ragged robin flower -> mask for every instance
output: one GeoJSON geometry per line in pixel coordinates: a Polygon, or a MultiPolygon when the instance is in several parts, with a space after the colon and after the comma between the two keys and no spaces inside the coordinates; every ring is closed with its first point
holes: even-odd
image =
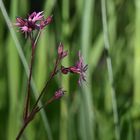
{"type": "Polygon", "coordinates": [[[88,67],[88,65],[85,65],[83,60],[83,56],[82,58],[80,51],[78,54],[79,59],[74,66],[66,67],[62,66],[61,68],[61,72],[64,74],[72,73],[77,74],[80,76],[78,82],[80,86],[82,83],[82,81],[86,81],[86,76],[85,72],[87,71],[88,67]]]}
{"type": "Polygon", "coordinates": [[[42,20],[44,16],[43,13],[43,11],[37,13],[35,12],[33,12],[30,16],[29,14],[28,21],[31,22],[33,24],[40,20],[42,20]]]}
{"type": "Polygon", "coordinates": [[[21,18],[23,17],[18,17],[17,16],[15,25],[19,27],[19,29],[23,34],[24,32],[26,36],[31,33],[35,30],[39,30],[44,28],[46,26],[51,23],[52,19],[52,16],[47,17],[49,18],[44,19],[43,11],[39,12],[33,12],[33,13],[29,15],[27,19],[21,18]]]}

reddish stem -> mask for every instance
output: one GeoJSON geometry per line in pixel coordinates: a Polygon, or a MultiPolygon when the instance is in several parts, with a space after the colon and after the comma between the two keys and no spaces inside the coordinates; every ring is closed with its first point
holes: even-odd
{"type": "Polygon", "coordinates": [[[34,109],[35,110],[30,113],[29,112],[30,95],[30,87],[32,74],[32,70],[34,58],[36,45],[37,42],[41,33],[41,31],[39,31],[37,35],[35,41],[32,36],[33,35],[30,35],[30,39],[32,44],[32,50],[30,64],[29,75],[27,87],[27,95],[25,103],[24,113],[24,117],[23,120],[24,118],[24,123],[18,134],[16,138],[16,140],[19,140],[24,130],[27,126],[29,123],[33,118],[38,111],[39,111],[38,108],[34,109]]]}
{"type": "MultiPolygon", "coordinates": [[[[41,98],[42,97],[45,90],[48,86],[49,83],[53,78],[57,72],[57,68],[60,61],[59,56],[56,60],[55,66],[53,72],[51,74],[49,79],[42,90],[37,100],[36,101],[36,102],[33,107],[32,111],[30,113],[28,112],[29,110],[30,93],[30,86],[32,73],[32,69],[34,57],[36,44],[36,41],[33,40],[31,36],[30,37],[30,38],[32,42],[32,52],[30,65],[30,69],[28,83],[27,92],[27,96],[25,106],[24,122],[24,123],[18,134],[16,138],[16,140],[19,140],[22,134],[27,126],[34,117],[36,114],[36,113],[40,111],[44,106],[40,107],[41,108],[37,107],[37,105],[38,103],[41,98]]],[[[45,105],[46,106],[54,100],[53,96],[45,105]]]]}
{"type": "Polygon", "coordinates": [[[46,83],[40,94],[33,107],[32,111],[34,111],[34,110],[37,106],[38,103],[42,96],[43,96],[44,92],[48,86],[49,82],[52,80],[55,75],[57,71],[58,63],[59,65],[60,60],[61,59],[57,58],[53,72],[51,74],[49,79],[46,83]]]}
{"type": "MultiPolygon", "coordinates": [[[[28,115],[26,119],[23,123],[23,125],[18,134],[16,138],[16,140],[19,140],[25,129],[28,125],[33,119],[35,116],[44,106],[40,107],[41,108],[37,107],[28,115]]],[[[48,100],[48,101],[45,105],[45,107],[49,105],[51,102],[52,104],[53,99],[54,100],[53,96],[52,98],[48,100]]]]}
{"type": "Polygon", "coordinates": [[[27,116],[26,120],[24,120],[23,125],[18,134],[16,138],[16,140],[19,140],[25,129],[28,125],[33,119],[36,114],[39,110],[39,108],[36,108],[34,111],[27,116]]]}
{"type": "Polygon", "coordinates": [[[23,132],[29,123],[28,121],[28,123],[24,123],[24,124],[20,130],[18,136],[17,134],[16,140],[19,140],[23,132]]]}
{"type": "Polygon", "coordinates": [[[33,42],[32,49],[31,60],[30,65],[29,76],[28,81],[27,92],[27,96],[25,106],[25,110],[24,114],[25,113],[24,115],[24,119],[25,121],[28,115],[29,108],[30,94],[30,86],[32,74],[32,70],[34,58],[34,55],[35,51],[34,53],[35,47],[33,42]]]}

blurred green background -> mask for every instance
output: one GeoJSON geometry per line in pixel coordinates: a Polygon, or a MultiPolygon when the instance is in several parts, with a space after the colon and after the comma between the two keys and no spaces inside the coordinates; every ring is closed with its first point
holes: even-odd
{"type": "Polygon", "coordinates": [[[65,48],[69,50],[69,57],[62,63],[66,66],[74,64],[77,57],[77,51],[80,49],[88,66],[87,77],[87,81],[81,89],[77,84],[77,79],[73,75],[59,76],[55,78],[49,89],[48,94],[43,100],[51,96],[58,87],[62,86],[67,92],[64,98],[53,103],[35,117],[25,131],[22,140],[140,140],[140,0],[4,0],[0,0],[0,140],[14,140],[22,124],[24,98],[26,93],[28,67],[31,50],[30,41],[25,39],[23,34],[19,33],[15,27],[11,24],[15,22],[17,16],[25,17],[33,11],[44,11],[45,16],[53,15],[53,20],[52,24],[45,28],[38,43],[35,59],[33,72],[32,95],[32,102],[34,102],[38,94],[41,90],[51,71],[55,60],[58,43],[63,42],[65,48]],[[104,49],[109,46],[109,49],[104,49]]]}

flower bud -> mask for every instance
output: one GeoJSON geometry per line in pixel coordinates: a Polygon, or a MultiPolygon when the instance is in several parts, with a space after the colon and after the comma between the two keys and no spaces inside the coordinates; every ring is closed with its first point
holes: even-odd
{"type": "Polygon", "coordinates": [[[59,89],[55,92],[54,99],[59,99],[64,95],[65,91],[60,88],[61,89],[59,89]]]}
{"type": "Polygon", "coordinates": [[[60,59],[62,59],[68,55],[68,51],[64,51],[64,47],[62,43],[60,43],[58,47],[58,55],[60,59]]]}

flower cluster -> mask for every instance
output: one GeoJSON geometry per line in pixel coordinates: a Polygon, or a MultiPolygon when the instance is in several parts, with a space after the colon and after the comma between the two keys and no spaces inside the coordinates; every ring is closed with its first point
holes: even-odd
{"type": "Polygon", "coordinates": [[[43,10],[42,12],[34,12],[30,15],[29,15],[27,19],[23,19],[22,17],[18,17],[17,16],[15,25],[19,27],[20,30],[23,34],[24,32],[26,36],[31,33],[35,30],[39,30],[44,28],[46,26],[51,23],[52,19],[52,16],[50,16],[45,19],[43,14],[43,10]]]}

